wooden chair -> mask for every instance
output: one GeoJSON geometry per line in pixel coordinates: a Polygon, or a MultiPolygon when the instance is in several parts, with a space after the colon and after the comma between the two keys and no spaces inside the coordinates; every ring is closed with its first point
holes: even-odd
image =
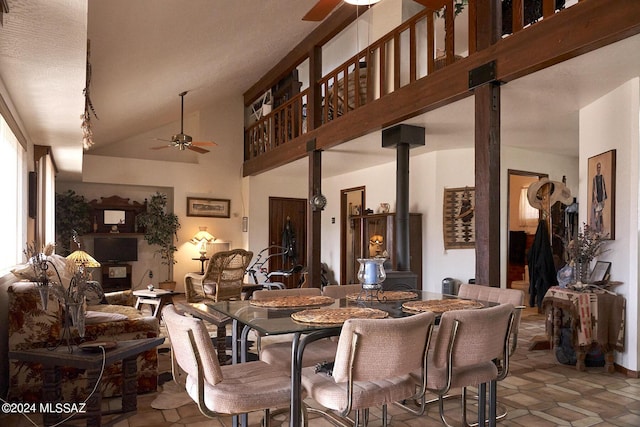
{"type": "MultiPolygon", "coordinates": [[[[173,377],[179,385],[183,382],[177,379],[185,376],[183,384],[190,397],[197,403],[200,410],[205,416],[213,418],[223,414],[237,415],[260,410],[265,412],[265,426],[269,426],[271,408],[289,408],[291,389],[289,376],[277,368],[260,361],[231,365],[220,366],[213,346],[205,327],[200,319],[183,316],[177,313],[172,304],[163,309],[162,315],[165,322],[172,349],[173,377]]],[[[233,425],[237,424],[236,418],[233,425]]]]}

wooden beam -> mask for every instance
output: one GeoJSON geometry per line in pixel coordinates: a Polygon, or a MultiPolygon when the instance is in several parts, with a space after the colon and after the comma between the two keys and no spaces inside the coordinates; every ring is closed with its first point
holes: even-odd
{"type": "MultiPolygon", "coordinates": [[[[313,209],[311,206],[307,211],[307,259],[308,279],[312,287],[321,288],[321,215],[322,211],[313,209]]],[[[321,193],[321,181],[322,175],[321,171],[322,165],[322,155],[321,151],[315,149],[308,152],[309,162],[309,185],[308,200],[312,200],[313,196],[321,193]]]]}

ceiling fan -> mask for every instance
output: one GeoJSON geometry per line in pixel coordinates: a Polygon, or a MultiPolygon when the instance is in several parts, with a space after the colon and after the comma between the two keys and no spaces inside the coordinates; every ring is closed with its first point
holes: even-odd
{"type": "Polygon", "coordinates": [[[189,91],[185,91],[179,94],[181,98],[181,124],[180,133],[173,135],[170,140],[167,140],[156,138],[156,140],[165,141],[169,142],[169,144],[151,148],[155,150],[171,147],[177,147],[181,151],[188,149],[203,154],[210,151],[200,147],[203,146],[218,146],[215,142],[210,141],[204,142],[193,142],[192,137],[184,133],[183,127],[184,123],[184,97],[189,91]]]}
{"type": "MultiPolygon", "coordinates": [[[[332,11],[342,0],[318,0],[317,2],[302,19],[306,21],[321,21],[329,15],[332,11]]],[[[381,0],[343,0],[347,3],[355,5],[373,5],[381,0]]]]}

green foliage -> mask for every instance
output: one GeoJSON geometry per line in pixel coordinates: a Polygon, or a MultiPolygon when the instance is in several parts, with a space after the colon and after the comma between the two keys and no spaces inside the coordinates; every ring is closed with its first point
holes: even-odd
{"type": "MultiPolygon", "coordinates": [[[[56,252],[61,255],[66,256],[77,248],[71,246],[74,230],[80,235],[87,233],[91,230],[90,211],[90,205],[83,196],[76,193],[72,190],[68,190],[64,193],[56,193],[55,198],[55,222],[56,252]]],[[[44,244],[48,242],[41,242],[44,244]]]]}
{"type": "Polygon", "coordinates": [[[147,210],[136,217],[136,224],[139,229],[144,229],[144,237],[149,245],[156,245],[160,247],[156,252],[161,256],[162,264],[168,265],[168,281],[171,277],[171,266],[176,263],[174,254],[177,249],[173,242],[174,236],[177,241],[177,231],[180,227],[179,219],[176,214],[166,212],[167,200],[167,195],[158,192],[150,197],[152,198],[147,202],[147,210]]]}
{"type": "MultiPolygon", "coordinates": [[[[460,14],[463,10],[466,5],[468,5],[468,0],[455,0],[453,5],[454,7],[454,16],[456,16],[460,14]]],[[[444,9],[440,9],[442,10],[435,11],[436,16],[439,17],[444,17],[444,9]]]]}

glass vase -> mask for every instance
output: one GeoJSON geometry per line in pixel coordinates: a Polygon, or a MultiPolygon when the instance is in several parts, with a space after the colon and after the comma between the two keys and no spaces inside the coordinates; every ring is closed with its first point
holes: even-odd
{"type": "Polygon", "coordinates": [[[357,277],[363,289],[375,289],[380,288],[380,284],[386,279],[386,273],[383,266],[386,259],[384,258],[369,258],[365,259],[357,259],[360,265],[357,275],[357,277]]]}
{"type": "Polygon", "coordinates": [[[588,262],[576,262],[575,265],[574,271],[575,283],[584,284],[588,283],[590,268],[589,269],[590,263],[588,262]]]}
{"type": "Polygon", "coordinates": [[[49,288],[48,284],[38,284],[37,287],[41,300],[43,311],[47,311],[49,295],[49,288]]]}
{"type": "Polygon", "coordinates": [[[84,301],[80,302],[70,302],[67,307],[67,311],[70,315],[71,319],[71,325],[76,328],[80,337],[84,339],[85,331],[85,320],[84,305],[84,301]]]}

